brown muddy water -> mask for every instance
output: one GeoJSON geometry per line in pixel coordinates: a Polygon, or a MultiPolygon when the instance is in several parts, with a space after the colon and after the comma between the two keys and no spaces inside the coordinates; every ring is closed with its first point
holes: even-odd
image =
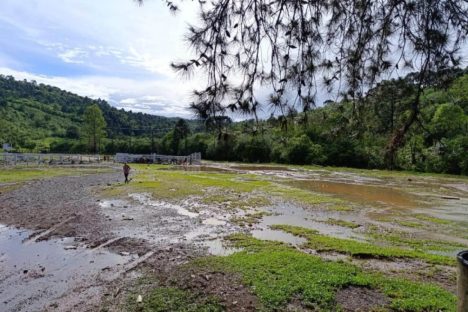
{"type": "Polygon", "coordinates": [[[346,183],[315,180],[297,180],[286,183],[289,185],[310,191],[335,195],[340,198],[352,201],[357,203],[404,208],[414,208],[421,207],[423,204],[419,201],[417,196],[405,192],[394,188],[383,186],[346,183]]]}

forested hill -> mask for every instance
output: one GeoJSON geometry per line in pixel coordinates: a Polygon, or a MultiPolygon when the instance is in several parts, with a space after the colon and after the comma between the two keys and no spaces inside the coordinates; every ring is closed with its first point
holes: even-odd
{"type": "MultiPolygon", "coordinates": [[[[127,136],[139,137],[151,135],[151,128],[155,137],[162,137],[173,128],[180,118],[169,118],[141,113],[136,113],[113,107],[103,100],[94,100],[87,97],[83,97],[50,85],[39,84],[34,81],[19,81],[10,76],[0,75],[0,143],[7,142],[15,146],[32,150],[48,149],[51,142],[63,141],[59,139],[78,139],[83,120],[83,113],[90,104],[97,104],[102,111],[107,124],[106,134],[110,138],[121,138],[127,136]]],[[[187,120],[190,128],[194,130],[201,127],[198,122],[187,120]]]]}

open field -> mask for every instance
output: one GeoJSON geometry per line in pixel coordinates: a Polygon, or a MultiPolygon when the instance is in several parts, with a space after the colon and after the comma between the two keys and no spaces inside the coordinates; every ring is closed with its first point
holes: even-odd
{"type": "Polygon", "coordinates": [[[248,165],[228,163],[207,163],[202,166],[184,168],[153,165],[133,165],[130,184],[123,184],[119,167],[23,168],[3,170],[0,174],[0,310],[13,311],[49,310],[74,311],[362,311],[455,311],[455,292],[456,282],[455,253],[468,247],[468,179],[464,177],[355,169],[268,165],[248,165]]]}

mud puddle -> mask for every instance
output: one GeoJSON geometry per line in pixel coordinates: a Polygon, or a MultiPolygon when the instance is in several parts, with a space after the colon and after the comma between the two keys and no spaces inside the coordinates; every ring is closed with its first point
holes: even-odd
{"type": "Polygon", "coordinates": [[[228,213],[218,208],[200,204],[193,200],[188,199],[179,203],[170,203],[153,199],[150,194],[141,193],[137,194],[129,194],[128,200],[104,200],[100,205],[104,214],[112,220],[114,235],[120,237],[129,237],[137,239],[144,239],[153,245],[160,246],[183,243],[196,245],[206,250],[211,254],[220,255],[230,254],[232,250],[220,243],[222,237],[240,231],[239,227],[228,222],[235,213],[228,213]]]}
{"type": "MultiPolygon", "coordinates": [[[[58,308],[53,301],[74,292],[78,289],[87,289],[97,294],[93,297],[99,298],[99,280],[113,268],[115,269],[120,267],[130,260],[132,256],[121,256],[102,249],[98,250],[92,250],[70,238],[34,242],[27,239],[33,234],[31,231],[12,228],[0,225],[0,292],[1,296],[0,311],[34,311],[53,308],[58,308]]],[[[81,290],[73,295],[79,298],[81,290]]]]}
{"type": "Polygon", "coordinates": [[[308,241],[304,238],[300,237],[278,230],[274,230],[269,228],[262,224],[262,228],[258,230],[254,230],[251,232],[253,237],[262,240],[266,240],[277,241],[281,242],[295,246],[300,246],[308,241]]]}
{"type": "Polygon", "coordinates": [[[287,225],[303,227],[309,229],[317,230],[320,234],[333,236],[341,238],[353,238],[363,240],[364,236],[350,228],[325,223],[329,218],[334,218],[357,223],[359,217],[363,221],[361,217],[348,215],[344,216],[337,212],[332,212],[317,210],[308,210],[293,204],[283,203],[279,203],[273,206],[264,209],[270,214],[263,217],[257,226],[251,233],[256,238],[264,240],[276,240],[296,246],[298,246],[306,242],[305,238],[298,237],[279,230],[272,230],[269,226],[276,225],[287,225]]]}
{"type": "Polygon", "coordinates": [[[459,222],[461,221],[468,222],[468,198],[461,198],[458,200],[447,200],[441,201],[441,203],[432,207],[428,209],[420,209],[415,211],[420,213],[429,212],[432,216],[455,222],[459,222]]]}
{"type": "Polygon", "coordinates": [[[207,249],[207,251],[210,255],[219,256],[228,256],[234,253],[241,251],[243,249],[231,247],[221,238],[215,238],[217,239],[210,240],[206,240],[197,244],[203,249],[207,249]]]}
{"type": "Polygon", "coordinates": [[[370,204],[403,208],[415,208],[422,207],[423,203],[419,202],[417,197],[408,193],[389,187],[373,185],[353,184],[349,183],[311,180],[298,180],[289,182],[288,185],[316,192],[336,195],[344,199],[359,203],[370,204]]]}

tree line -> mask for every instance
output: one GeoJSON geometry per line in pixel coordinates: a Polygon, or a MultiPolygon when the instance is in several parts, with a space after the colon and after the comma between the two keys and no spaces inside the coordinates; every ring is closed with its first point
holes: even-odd
{"type": "MultiPolygon", "coordinates": [[[[52,102],[46,102],[41,93],[35,92],[37,85],[27,82],[20,82],[21,88],[31,88],[29,92],[17,93],[11,91],[12,87],[1,87],[0,106],[2,126],[0,136],[3,142],[15,143],[25,151],[37,151],[37,144],[49,143],[47,151],[54,152],[76,153],[95,152],[111,154],[118,152],[141,153],[158,153],[176,155],[185,155],[195,152],[201,152],[204,159],[231,161],[322,165],[385,169],[399,169],[429,172],[442,172],[468,175],[468,70],[453,69],[449,71],[434,73],[421,96],[420,120],[409,130],[407,139],[391,161],[386,156],[386,148],[396,129],[402,126],[411,111],[411,105],[416,89],[413,73],[405,77],[381,82],[369,92],[357,109],[351,100],[327,101],[321,106],[306,112],[289,111],[286,115],[272,114],[268,119],[255,119],[233,122],[229,117],[221,116],[214,123],[212,119],[201,121],[177,119],[168,124],[157,121],[160,117],[152,123],[134,124],[135,128],[129,128],[119,134],[112,131],[106,113],[98,101],[88,100],[84,105],[82,97],[72,96],[80,99],[76,105],[67,99],[66,104],[60,104],[60,99],[48,98],[52,102]],[[23,136],[20,140],[11,142],[4,131],[10,128],[23,136]],[[161,133],[151,133],[151,129],[163,129],[161,133]],[[69,113],[83,108],[82,113],[69,113]]],[[[0,77],[0,81],[8,80],[11,84],[11,78],[0,77]]]]}

